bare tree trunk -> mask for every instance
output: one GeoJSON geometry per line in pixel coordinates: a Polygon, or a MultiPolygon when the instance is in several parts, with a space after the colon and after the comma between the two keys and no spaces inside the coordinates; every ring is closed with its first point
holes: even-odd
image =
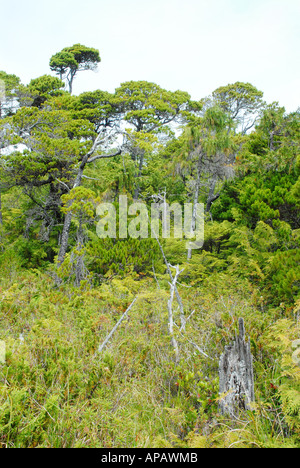
{"type": "Polygon", "coordinates": [[[210,185],[209,193],[207,199],[206,208],[206,212],[209,213],[213,202],[220,197],[220,192],[216,194],[214,194],[216,185],[217,183],[217,177],[218,176],[214,175],[210,185]]]}
{"type": "Polygon", "coordinates": [[[274,151],[275,147],[274,146],[274,139],[275,131],[271,131],[270,133],[269,148],[272,151],[274,151]]]}
{"type": "MultiPolygon", "coordinates": [[[[67,252],[69,240],[69,233],[72,220],[72,213],[68,212],[65,216],[64,220],[63,229],[61,237],[61,243],[59,252],[58,257],[58,264],[59,266],[63,263],[66,252],[67,252]]],[[[72,188],[75,188],[80,186],[82,181],[83,172],[85,167],[87,163],[87,157],[86,160],[86,162],[84,157],[84,159],[81,164],[76,178],[72,188]]]]}
{"type": "Polygon", "coordinates": [[[72,96],[73,88],[73,83],[75,76],[77,72],[77,70],[70,70],[70,71],[67,77],[67,81],[69,86],[69,92],[72,96]]]}
{"type": "Polygon", "coordinates": [[[144,150],[143,150],[140,156],[139,170],[137,178],[137,184],[136,188],[134,192],[134,200],[137,200],[139,196],[140,190],[139,178],[141,177],[143,166],[144,158],[144,154],[145,154],[144,150]]]}
{"type": "Polygon", "coordinates": [[[72,220],[72,213],[68,212],[65,216],[64,220],[63,229],[60,240],[60,248],[58,256],[58,264],[59,266],[63,263],[66,252],[67,252],[69,240],[69,233],[72,220]]]}
{"type": "Polygon", "coordinates": [[[236,336],[236,340],[232,345],[225,347],[225,353],[220,357],[219,368],[219,394],[220,392],[219,409],[222,414],[228,414],[233,417],[237,416],[240,410],[251,410],[251,403],[255,401],[254,392],[253,361],[250,349],[250,341],[245,342],[245,335],[244,320],[239,318],[239,336],[236,336]]]}
{"type": "MultiPolygon", "coordinates": [[[[69,240],[69,233],[72,220],[72,214],[73,213],[69,212],[65,214],[63,229],[61,237],[61,243],[59,252],[58,257],[58,264],[59,266],[63,263],[66,252],[67,252],[69,240]]],[[[88,161],[89,153],[83,158],[78,171],[77,176],[73,185],[73,188],[79,187],[81,185],[84,169],[88,161]]]]}
{"type": "Polygon", "coordinates": [[[169,283],[171,289],[170,294],[170,298],[168,301],[168,327],[171,338],[172,345],[175,353],[175,362],[178,363],[180,358],[178,345],[176,339],[174,335],[174,323],[172,306],[173,302],[176,285],[177,280],[180,274],[183,270],[179,271],[179,267],[177,264],[176,269],[176,271],[174,279],[173,279],[172,283],[169,283]]]}
{"type": "Polygon", "coordinates": [[[82,225],[82,219],[80,219],[77,234],[77,246],[76,250],[77,252],[77,256],[75,264],[75,283],[77,287],[80,287],[81,283],[84,279],[86,279],[88,272],[87,268],[85,267],[84,258],[85,254],[84,241],[84,231],[82,225]]]}
{"type": "MultiPolygon", "coordinates": [[[[201,179],[202,159],[202,155],[203,157],[202,151],[201,151],[199,156],[197,168],[197,176],[195,190],[194,196],[193,209],[191,225],[191,233],[195,232],[196,224],[197,206],[199,195],[200,183],[201,179]]],[[[192,257],[192,249],[188,249],[187,258],[189,261],[192,257]]]]}
{"type": "Polygon", "coordinates": [[[1,191],[1,187],[0,189],[0,224],[2,227],[3,223],[2,208],[2,204],[1,191]]]}

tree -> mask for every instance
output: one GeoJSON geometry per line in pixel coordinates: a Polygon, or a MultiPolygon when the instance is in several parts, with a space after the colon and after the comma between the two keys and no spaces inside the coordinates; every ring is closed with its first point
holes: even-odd
{"type": "Polygon", "coordinates": [[[46,108],[40,109],[36,107],[20,108],[15,115],[7,119],[3,124],[4,131],[8,132],[7,140],[8,152],[1,159],[1,166],[3,177],[3,184],[7,187],[19,186],[34,205],[28,221],[31,225],[38,221],[42,221],[41,233],[46,233],[41,236],[49,241],[49,236],[54,226],[61,223],[60,204],[60,198],[68,189],[68,184],[72,183],[76,167],[82,156],[90,146],[93,131],[88,122],[74,122],[70,114],[66,111],[47,106],[46,108]],[[22,150],[14,151],[8,146],[15,143],[22,143],[22,150]]]}
{"type": "MultiPolygon", "coordinates": [[[[136,179],[141,177],[147,151],[151,153],[152,145],[155,141],[155,137],[161,137],[164,135],[172,135],[170,124],[181,123],[186,119],[194,112],[198,112],[202,107],[200,103],[192,101],[188,93],[181,91],[170,92],[153,83],[144,81],[132,81],[123,83],[116,91],[115,96],[114,105],[118,106],[123,115],[124,121],[130,124],[133,131],[127,134],[127,147],[131,155],[137,166],[136,179]]],[[[137,180],[134,198],[138,198],[140,188],[137,180]]]]}
{"type": "Polygon", "coordinates": [[[84,261],[86,249],[85,248],[85,232],[88,225],[93,223],[96,205],[100,200],[95,197],[95,193],[91,190],[83,187],[78,187],[73,189],[67,194],[62,196],[63,207],[62,210],[65,215],[71,212],[73,217],[73,221],[77,224],[76,246],[71,255],[69,277],[73,269],[75,280],[75,285],[79,287],[82,281],[87,278],[88,274],[84,261]]]}
{"type": "MultiPolygon", "coordinates": [[[[106,154],[101,154],[97,153],[99,147],[103,141],[101,141],[101,135],[98,135],[92,147],[81,159],[75,180],[72,188],[74,189],[81,186],[84,171],[87,165],[99,159],[110,158],[121,154],[121,149],[116,150],[112,153],[106,154]]],[[[66,212],[61,239],[61,243],[58,256],[58,265],[60,266],[63,262],[68,248],[69,240],[69,233],[72,220],[72,211],[65,210],[66,212]]]]}
{"type": "MultiPolygon", "coordinates": [[[[212,94],[213,101],[230,115],[231,119],[241,128],[241,133],[246,134],[255,124],[259,111],[263,104],[262,98],[264,94],[255,87],[249,83],[237,82],[235,83],[217,88],[212,94]]],[[[229,126],[229,131],[232,129],[229,126]]]]}
{"type": "MultiPolygon", "coordinates": [[[[4,124],[10,128],[11,141],[22,143],[26,148],[23,152],[13,152],[0,160],[7,187],[18,186],[23,188],[24,192],[31,200],[35,207],[32,221],[42,221],[41,231],[45,232],[48,240],[52,227],[61,224],[61,196],[73,188],[81,186],[84,171],[87,165],[99,159],[111,157],[120,153],[119,148],[111,153],[98,154],[99,148],[106,140],[105,132],[95,133],[93,126],[88,120],[74,119],[74,115],[71,110],[61,109],[60,104],[65,101],[63,96],[48,101],[46,106],[41,109],[36,107],[22,108],[4,124]]],[[[72,219],[72,212],[67,211],[63,223],[63,228],[60,239],[59,264],[62,264],[68,248],[70,227],[72,219]]],[[[72,108],[72,102],[68,102],[68,106],[72,108]]],[[[76,99],[71,97],[71,101],[76,99]]]]}
{"type": "Polygon", "coordinates": [[[12,74],[8,74],[4,71],[0,71],[0,119],[4,117],[12,111],[14,105],[14,101],[16,97],[16,90],[20,84],[20,80],[17,76],[12,74]]]}
{"type": "Polygon", "coordinates": [[[50,69],[56,73],[61,79],[66,79],[69,89],[70,94],[72,94],[73,84],[74,79],[77,73],[81,71],[91,70],[95,71],[101,60],[98,49],[90,48],[80,44],[76,44],[72,46],[64,48],[62,51],[57,53],[50,58],[50,69]]]}
{"type": "MultiPolygon", "coordinates": [[[[176,151],[177,155],[173,159],[173,171],[182,171],[186,173],[187,177],[190,176],[190,188],[192,193],[193,205],[193,213],[191,227],[191,231],[195,230],[197,204],[199,200],[200,192],[202,187],[202,197],[204,193],[206,204],[206,212],[209,213],[213,202],[219,197],[220,193],[215,194],[215,189],[218,181],[228,178],[230,174],[231,156],[234,146],[231,136],[227,132],[230,120],[227,113],[217,106],[207,108],[203,117],[196,120],[190,125],[186,127],[183,134],[180,139],[182,143],[176,151]]],[[[188,259],[191,259],[191,248],[188,252],[188,259]]]]}
{"type": "Polygon", "coordinates": [[[122,118],[122,114],[119,103],[116,100],[114,94],[105,91],[98,90],[90,92],[84,92],[77,97],[72,108],[75,118],[84,119],[90,121],[94,126],[95,132],[98,133],[104,130],[111,129],[118,129],[122,118]]]}
{"type": "MultiPolygon", "coordinates": [[[[196,213],[196,207],[198,202],[201,179],[208,175],[208,182],[209,190],[206,199],[206,204],[205,211],[209,214],[213,202],[219,197],[220,193],[215,194],[215,190],[218,180],[226,179],[227,175],[227,168],[230,164],[230,156],[233,147],[233,143],[226,130],[229,121],[228,116],[221,108],[216,106],[208,109],[205,113],[199,127],[193,128],[192,133],[192,144],[194,147],[194,158],[196,155],[196,166],[197,174],[195,183],[194,198],[193,202],[194,206],[191,230],[195,231],[196,213]]],[[[191,258],[192,251],[188,250],[188,259],[191,258]]]]}
{"type": "MultiPolygon", "coordinates": [[[[16,95],[16,90],[20,84],[20,79],[16,75],[8,74],[4,71],[0,71],[0,120],[11,113],[13,112],[16,95]]],[[[1,189],[0,185],[0,225],[4,224],[3,223],[2,214],[2,206],[1,189]]],[[[5,145],[3,136],[5,132],[0,130],[0,138],[1,136],[0,145],[0,151],[5,145]]]]}
{"type": "Polygon", "coordinates": [[[189,93],[178,91],[173,92],[165,90],[158,85],[154,83],[143,81],[130,81],[122,84],[116,90],[115,97],[124,113],[124,120],[128,122],[134,127],[137,132],[142,131],[149,133],[156,132],[162,132],[164,127],[175,121],[182,118],[184,111],[201,109],[201,104],[191,101],[189,93]]]}
{"type": "Polygon", "coordinates": [[[273,303],[288,302],[292,303],[299,292],[299,230],[300,226],[298,186],[299,172],[298,158],[300,137],[299,112],[286,114],[284,109],[273,103],[264,110],[254,132],[247,136],[245,144],[239,153],[236,166],[237,178],[226,183],[222,190],[220,197],[211,210],[215,220],[231,222],[230,236],[226,241],[229,254],[228,259],[234,271],[242,275],[251,276],[252,281],[259,281],[273,303]]]}
{"type": "Polygon", "coordinates": [[[257,128],[258,134],[262,136],[267,145],[270,152],[282,152],[282,148],[286,151],[288,147],[292,152],[294,160],[298,153],[299,146],[300,124],[300,109],[293,113],[287,114],[285,108],[279,106],[278,102],[275,102],[267,106],[266,106],[261,115],[260,122],[257,128]]]}
{"type": "Polygon", "coordinates": [[[273,171],[291,173],[295,168],[296,161],[299,154],[300,124],[300,114],[299,110],[293,113],[287,114],[284,107],[280,107],[278,103],[274,102],[264,108],[260,116],[260,122],[256,127],[256,131],[248,136],[244,146],[239,155],[240,168],[245,172],[249,171],[268,172],[273,171]]]}
{"type": "Polygon", "coordinates": [[[33,100],[32,106],[40,107],[44,104],[46,100],[54,96],[58,96],[63,94],[62,88],[64,87],[64,83],[61,79],[48,75],[44,75],[40,77],[31,80],[28,86],[28,90],[32,96],[33,100]]]}

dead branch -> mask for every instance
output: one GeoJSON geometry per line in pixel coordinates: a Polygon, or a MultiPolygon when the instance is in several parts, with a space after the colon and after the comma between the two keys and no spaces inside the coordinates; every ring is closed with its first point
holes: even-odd
{"type": "Polygon", "coordinates": [[[99,345],[98,352],[99,353],[101,353],[119,326],[126,317],[129,311],[130,311],[137,299],[137,297],[136,297],[131,304],[124,313],[120,319],[101,345],[99,345]]]}

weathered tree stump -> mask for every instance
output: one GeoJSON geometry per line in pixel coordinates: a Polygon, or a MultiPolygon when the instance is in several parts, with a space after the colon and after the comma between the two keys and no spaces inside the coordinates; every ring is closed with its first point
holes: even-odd
{"type": "Polygon", "coordinates": [[[240,410],[251,410],[251,403],[255,401],[254,392],[253,361],[250,349],[250,341],[245,342],[245,333],[244,320],[239,318],[239,334],[233,344],[225,347],[225,352],[221,356],[219,364],[219,391],[220,395],[219,406],[219,410],[221,414],[228,414],[231,416],[237,416],[240,410]]]}

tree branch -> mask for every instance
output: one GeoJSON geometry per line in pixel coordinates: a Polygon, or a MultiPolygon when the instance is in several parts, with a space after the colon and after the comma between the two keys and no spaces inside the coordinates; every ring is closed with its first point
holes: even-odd
{"type": "Polygon", "coordinates": [[[96,155],[91,158],[87,160],[87,163],[90,163],[95,161],[99,159],[110,158],[121,154],[122,152],[122,150],[120,149],[114,153],[108,154],[96,155]]]}
{"type": "MultiPolygon", "coordinates": [[[[181,329],[185,330],[185,323],[186,323],[182,301],[175,283],[174,289],[176,296],[177,301],[180,309],[181,325],[181,329]]],[[[168,262],[161,244],[159,241],[157,236],[151,225],[150,226],[152,231],[158,244],[164,260],[171,282],[173,283],[174,279],[171,271],[170,268],[171,265],[168,262]]]]}
{"type": "Polygon", "coordinates": [[[98,353],[101,353],[107,344],[110,339],[113,335],[119,326],[125,318],[130,310],[133,306],[137,299],[137,297],[136,297],[131,304],[124,313],[120,319],[112,330],[101,345],[100,345],[98,349],[98,353]]]}

